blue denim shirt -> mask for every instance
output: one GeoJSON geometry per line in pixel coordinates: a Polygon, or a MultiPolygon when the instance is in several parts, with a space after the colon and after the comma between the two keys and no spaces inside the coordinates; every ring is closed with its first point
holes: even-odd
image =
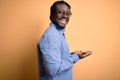
{"type": "Polygon", "coordinates": [[[68,45],[63,35],[64,31],[64,29],[62,29],[58,26],[52,23],[51,23],[48,29],[45,31],[38,44],[38,58],[39,62],[38,60],[39,66],[39,74],[40,72],[39,77],[40,77],[39,80],[72,80],[72,70],[73,64],[79,60],[79,59],[78,55],[74,54],[72,54],[70,53],[68,45]]]}

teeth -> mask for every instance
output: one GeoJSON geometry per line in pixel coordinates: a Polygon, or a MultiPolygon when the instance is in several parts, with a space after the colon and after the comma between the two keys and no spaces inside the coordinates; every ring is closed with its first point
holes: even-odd
{"type": "Polygon", "coordinates": [[[66,21],[67,20],[63,19],[62,18],[61,23],[66,23],[66,21]]]}

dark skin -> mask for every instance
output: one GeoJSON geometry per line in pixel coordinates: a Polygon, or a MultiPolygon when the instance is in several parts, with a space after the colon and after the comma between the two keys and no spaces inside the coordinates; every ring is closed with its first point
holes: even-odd
{"type": "Polygon", "coordinates": [[[58,6],[57,4],[57,8],[56,13],[51,17],[53,18],[52,21],[54,23],[61,27],[65,27],[68,23],[69,21],[70,15],[69,11],[70,13],[70,9],[64,4],[59,4],[58,6]]]}
{"type": "MultiPolygon", "coordinates": [[[[52,14],[52,22],[59,26],[63,28],[65,28],[69,21],[71,13],[70,10],[67,5],[63,4],[59,4],[58,3],[56,12],[53,16],[52,14]]],[[[92,51],[83,51],[85,52],[81,51],[77,51],[73,52],[73,53],[78,55],[80,59],[82,59],[92,54],[92,51]]]]}

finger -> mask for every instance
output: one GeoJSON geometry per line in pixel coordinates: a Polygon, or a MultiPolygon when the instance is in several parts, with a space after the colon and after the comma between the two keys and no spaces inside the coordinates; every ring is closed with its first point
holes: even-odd
{"type": "Polygon", "coordinates": [[[90,55],[92,54],[87,52],[86,54],[85,51],[82,55],[82,57],[86,57],[90,55]]]}
{"type": "Polygon", "coordinates": [[[90,54],[92,54],[92,51],[85,51],[85,53],[90,54]]]}

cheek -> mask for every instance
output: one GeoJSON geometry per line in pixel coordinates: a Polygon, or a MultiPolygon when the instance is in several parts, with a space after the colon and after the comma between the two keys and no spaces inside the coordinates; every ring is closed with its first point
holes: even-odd
{"type": "Polygon", "coordinates": [[[62,18],[62,15],[56,14],[55,17],[57,19],[62,18]]]}
{"type": "Polygon", "coordinates": [[[62,16],[60,15],[54,15],[53,17],[53,21],[58,23],[62,16]]]}
{"type": "Polygon", "coordinates": [[[55,21],[59,19],[59,16],[55,15],[53,18],[54,22],[55,21]]]}
{"type": "Polygon", "coordinates": [[[55,22],[59,22],[59,17],[57,17],[55,18],[54,19],[55,22]]]}

